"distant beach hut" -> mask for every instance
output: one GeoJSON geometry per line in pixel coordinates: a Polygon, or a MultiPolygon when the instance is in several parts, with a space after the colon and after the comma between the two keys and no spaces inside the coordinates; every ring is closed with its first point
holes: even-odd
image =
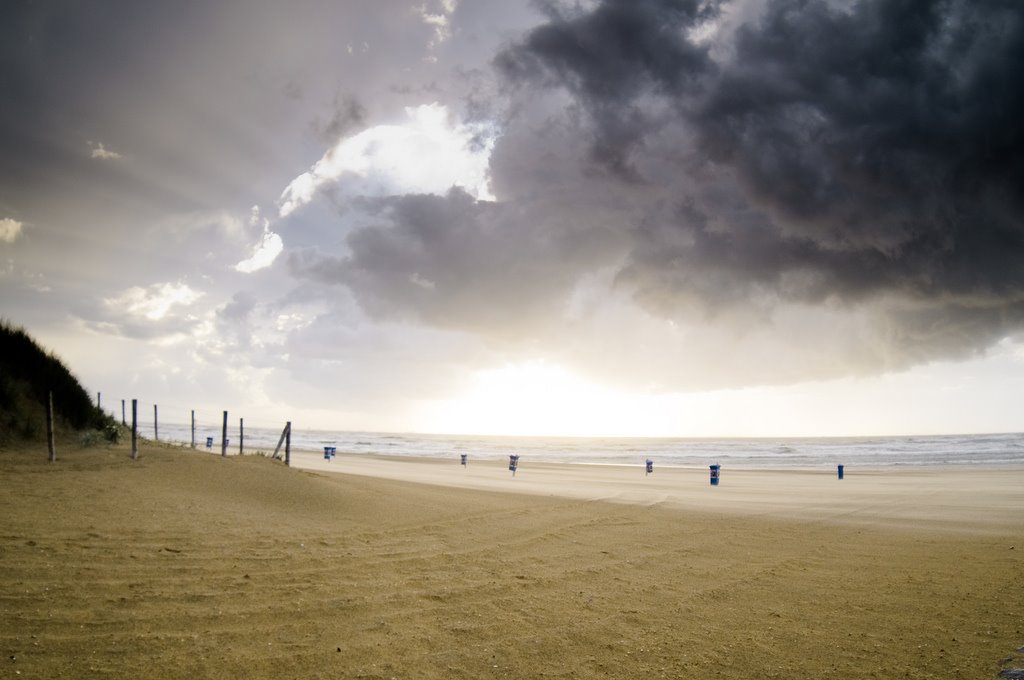
{"type": "Polygon", "coordinates": [[[512,473],[513,476],[515,476],[517,469],[520,456],[516,454],[511,454],[509,462],[509,469],[512,473]]]}

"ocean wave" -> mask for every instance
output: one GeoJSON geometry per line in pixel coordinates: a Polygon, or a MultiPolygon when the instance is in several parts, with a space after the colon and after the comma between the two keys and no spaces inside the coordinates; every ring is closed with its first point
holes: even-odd
{"type": "MultiPolygon", "coordinates": [[[[562,463],[642,465],[648,457],[660,466],[698,467],[716,462],[734,468],[808,468],[840,464],[876,467],[895,467],[941,465],[1003,466],[1024,464],[1024,434],[957,435],[898,437],[759,439],[644,439],[453,436],[292,429],[292,449],[315,451],[333,445],[339,454],[385,452],[389,455],[417,457],[453,457],[456,461],[462,452],[476,459],[503,459],[513,452],[523,455],[525,460],[562,463]]],[[[245,442],[250,450],[273,450],[282,434],[280,428],[246,427],[245,442]]],[[[160,424],[160,440],[189,444],[191,436],[190,425],[160,424]]],[[[221,428],[203,427],[196,430],[196,441],[201,448],[208,435],[219,443],[221,428]]],[[[229,438],[237,442],[236,431],[229,431],[229,438]]]]}

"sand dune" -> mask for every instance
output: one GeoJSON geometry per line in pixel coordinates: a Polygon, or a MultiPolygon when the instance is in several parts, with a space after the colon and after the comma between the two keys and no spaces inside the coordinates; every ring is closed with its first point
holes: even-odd
{"type": "Polygon", "coordinates": [[[354,458],[330,462],[334,474],[287,468],[261,457],[227,458],[147,445],[134,463],[122,448],[62,452],[60,462],[47,465],[43,451],[0,452],[2,530],[0,636],[10,677],[127,677],[478,678],[485,677],[992,678],[1024,642],[1024,526],[1020,471],[968,474],[940,471],[851,474],[844,482],[822,475],[724,472],[720,488],[708,489],[703,470],[661,471],[645,480],[642,471],[523,465],[514,481],[499,464],[457,464],[354,458]],[[623,471],[634,481],[611,479],[623,471]]]}

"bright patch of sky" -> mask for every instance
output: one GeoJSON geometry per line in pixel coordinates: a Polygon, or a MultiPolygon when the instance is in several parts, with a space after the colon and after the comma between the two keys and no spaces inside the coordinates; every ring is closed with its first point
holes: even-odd
{"type": "Polygon", "coordinates": [[[256,247],[251,257],[238,263],[234,268],[238,271],[244,273],[251,273],[270,266],[282,251],[284,247],[283,241],[277,233],[266,231],[256,247]]]}
{"type": "Polygon", "coordinates": [[[460,122],[444,105],[433,103],[405,109],[406,121],[401,124],[375,126],[339,141],[307,172],[295,178],[280,196],[280,217],[286,217],[310,201],[321,187],[332,184],[351,188],[354,193],[366,195],[391,195],[415,193],[444,194],[453,186],[459,186],[479,200],[495,200],[489,189],[488,167],[495,131],[485,126],[460,122]]]}
{"type": "Polygon", "coordinates": [[[434,401],[424,407],[420,414],[423,430],[438,433],[497,434],[537,436],[556,436],[564,434],[589,434],[611,436],[629,435],[639,431],[648,432],[658,415],[646,409],[642,415],[634,412],[635,398],[585,381],[556,364],[538,360],[524,362],[476,372],[462,393],[450,399],[434,401]]]}
{"type": "Polygon", "coordinates": [[[585,380],[554,363],[539,360],[508,364],[500,368],[477,371],[462,391],[450,398],[423,403],[417,415],[419,431],[434,433],[499,434],[535,436],[718,437],[765,437],[940,434],[949,433],[949,425],[935,414],[958,414],[957,432],[974,433],[1005,431],[1017,408],[1004,397],[1007,384],[1024,388],[1019,375],[1024,359],[1024,345],[1004,339],[988,356],[974,361],[968,370],[958,362],[943,362],[893,374],[802,383],[793,385],[704,391],[639,394],[617,390],[585,380]],[[961,405],[969,399],[974,407],[965,411],[961,405]]]}
{"type": "Polygon", "coordinates": [[[184,283],[164,283],[154,284],[145,288],[137,286],[132,287],[117,296],[103,300],[108,308],[124,311],[135,316],[144,317],[152,321],[156,321],[165,317],[174,306],[189,306],[203,296],[202,292],[194,290],[184,283]]]}
{"type": "Polygon", "coordinates": [[[259,206],[253,206],[251,214],[250,226],[262,225],[262,235],[255,247],[252,255],[235,266],[236,271],[244,273],[251,273],[270,266],[284,249],[283,239],[276,233],[270,230],[269,220],[261,217],[259,206]]]}

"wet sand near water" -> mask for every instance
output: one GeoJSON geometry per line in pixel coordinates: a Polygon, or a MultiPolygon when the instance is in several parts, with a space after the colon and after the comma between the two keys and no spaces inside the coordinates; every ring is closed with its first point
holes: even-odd
{"type": "Polygon", "coordinates": [[[708,511],[747,516],[783,517],[861,525],[903,526],[914,529],[961,530],[974,533],[1020,531],[1024,528],[1024,467],[999,469],[961,466],[940,468],[862,469],[846,465],[842,481],[834,468],[815,470],[776,470],[722,469],[718,486],[711,487],[708,469],[658,467],[648,476],[643,465],[563,465],[531,462],[523,458],[514,477],[504,461],[471,461],[463,468],[455,456],[451,460],[350,455],[338,455],[328,462],[319,454],[293,453],[293,465],[309,469],[471,489],[510,492],[708,511]]]}
{"type": "Polygon", "coordinates": [[[851,469],[841,483],[832,474],[723,470],[721,487],[710,489],[705,470],[641,470],[522,465],[515,479],[499,463],[395,461],[358,456],[319,463],[332,471],[294,469],[258,456],[228,457],[145,444],[139,461],[130,461],[126,447],[63,451],[57,464],[47,464],[43,449],[0,451],[0,643],[8,677],[207,678],[265,677],[342,678],[822,678],[993,678],[1024,644],[1024,523],[1021,471],[910,470],[865,472],[851,469]]]}

